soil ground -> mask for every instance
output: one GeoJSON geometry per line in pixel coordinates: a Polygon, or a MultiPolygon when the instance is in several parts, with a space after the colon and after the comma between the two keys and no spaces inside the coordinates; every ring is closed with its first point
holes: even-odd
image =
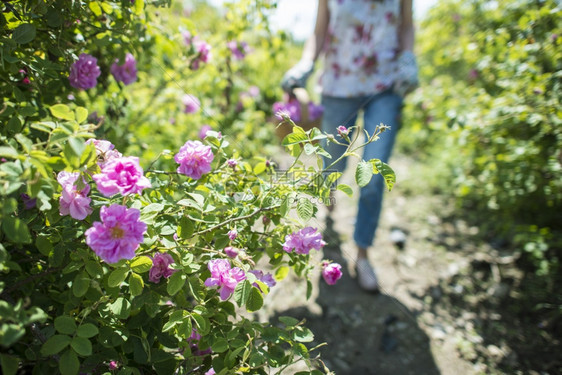
{"type": "MultiPolygon", "coordinates": [[[[351,198],[338,192],[334,211],[329,216],[325,207],[319,207],[319,214],[309,225],[320,228],[328,245],[315,255],[315,260],[330,259],[343,265],[344,275],[335,286],[328,286],[317,273],[312,280],[315,287],[311,299],[306,300],[306,281],[291,275],[272,288],[259,319],[277,323],[278,317],[286,315],[306,320],[306,324],[315,334],[315,341],[306,346],[310,348],[322,343],[326,344],[310,354],[312,358],[319,354],[320,361],[313,361],[319,368],[323,362],[336,375],[359,374],[417,374],[465,375],[491,373],[547,374],[556,372],[518,371],[518,355],[502,337],[485,337],[482,327],[489,324],[501,325],[503,315],[477,308],[479,302],[493,300],[499,305],[512,288],[498,276],[498,261],[489,261],[490,256],[508,263],[513,261],[488,245],[475,239],[479,229],[460,219],[450,219],[453,204],[426,188],[415,160],[398,154],[390,162],[397,175],[397,182],[392,192],[387,193],[374,246],[369,249],[370,262],[375,266],[381,287],[381,294],[370,294],[358,289],[353,268],[355,252],[352,235],[355,224],[357,193],[351,198]],[[392,227],[399,227],[408,235],[404,246],[401,250],[392,243],[389,235],[392,227]],[[479,271],[477,285],[482,284],[478,293],[470,294],[471,283],[466,274],[479,271]],[[505,372],[499,368],[510,368],[515,370],[505,372]]],[[[341,181],[353,186],[353,168],[348,168],[341,181]]],[[[303,362],[283,372],[289,374],[308,369],[303,362]]]]}

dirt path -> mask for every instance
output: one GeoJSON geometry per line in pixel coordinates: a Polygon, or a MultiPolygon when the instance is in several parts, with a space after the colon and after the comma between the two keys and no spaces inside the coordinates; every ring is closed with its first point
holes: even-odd
{"type": "MultiPolygon", "coordinates": [[[[449,205],[423,189],[422,176],[414,174],[416,163],[403,156],[396,155],[391,163],[397,174],[397,183],[394,190],[386,195],[381,221],[375,245],[369,251],[370,260],[375,266],[382,288],[382,293],[378,295],[367,294],[358,288],[354,278],[353,262],[354,248],[352,238],[355,218],[357,194],[351,199],[343,194],[337,194],[335,211],[328,217],[324,207],[320,207],[319,218],[311,225],[322,229],[328,243],[323,252],[315,254],[319,262],[323,257],[341,263],[345,271],[343,278],[334,286],[326,285],[317,273],[314,278],[315,289],[310,301],[305,301],[306,282],[291,276],[279,283],[267,298],[267,309],[260,318],[276,322],[278,316],[287,315],[308,320],[306,325],[316,334],[312,347],[325,341],[327,345],[319,349],[323,361],[336,375],[357,374],[418,374],[468,375],[482,372],[486,369],[474,364],[459,350],[471,329],[470,324],[471,313],[466,311],[466,319],[453,318],[444,311],[438,311],[433,302],[441,298],[439,284],[443,280],[450,278],[467,265],[461,252],[453,251],[462,239],[462,234],[477,231],[462,222],[444,222],[442,217],[447,217],[449,205]],[[392,226],[398,226],[408,233],[405,246],[401,251],[390,242],[389,234],[392,226]]],[[[353,175],[349,169],[342,181],[347,184],[353,175]]],[[[302,366],[294,366],[287,374],[306,369],[302,366]]]]}

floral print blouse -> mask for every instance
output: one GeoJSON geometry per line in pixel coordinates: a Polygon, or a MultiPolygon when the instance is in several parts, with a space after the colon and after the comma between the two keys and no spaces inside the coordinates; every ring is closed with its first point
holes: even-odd
{"type": "Polygon", "coordinates": [[[396,61],[399,51],[398,28],[400,20],[400,0],[328,0],[330,15],[327,39],[325,45],[325,60],[324,71],[321,78],[322,93],[329,96],[340,97],[352,97],[375,94],[383,91],[392,86],[397,70],[397,65],[396,61]]]}

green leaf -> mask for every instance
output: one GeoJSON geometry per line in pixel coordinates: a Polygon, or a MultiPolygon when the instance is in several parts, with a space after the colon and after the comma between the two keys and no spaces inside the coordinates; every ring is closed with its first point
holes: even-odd
{"type": "Polygon", "coordinates": [[[20,25],[13,31],[12,36],[13,41],[19,44],[25,44],[30,42],[35,39],[36,35],[36,28],[33,24],[25,23],[20,25]]]}
{"type": "Polygon", "coordinates": [[[281,281],[286,278],[289,273],[290,269],[289,267],[285,266],[280,266],[275,272],[275,280],[277,281],[281,281]]]}
{"type": "Polygon", "coordinates": [[[306,143],[304,146],[304,148],[305,154],[310,155],[316,152],[316,151],[318,147],[313,145],[310,143],[306,143]]]}
{"type": "Polygon", "coordinates": [[[108,278],[108,286],[112,288],[120,286],[126,278],[127,275],[129,271],[127,268],[122,267],[116,269],[111,272],[108,278]]]}
{"type": "Polygon", "coordinates": [[[197,331],[197,332],[203,336],[207,334],[208,333],[210,328],[210,324],[208,320],[199,314],[195,313],[192,313],[192,318],[194,319],[197,331]]]}
{"type": "Polygon", "coordinates": [[[358,164],[356,169],[355,176],[356,181],[359,187],[363,187],[367,185],[370,181],[372,177],[373,173],[373,169],[371,165],[367,162],[361,160],[358,164]]]}
{"type": "Polygon", "coordinates": [[[35,244],[40,253],[46,256],[48,256],[51,251],[53,250],[53,246],[51,242],[47,236],[45,235],[38,235],[35,241],[35,244]]]}
{"type": "Polygon", "coordinates": [[[16,243],[31,243],[32,240],[27,224],[23,221],[18,218],[10,217],[5,217],[2,221],[2,228],[6,236],[12,241],[16,243]]]}
{"type": "Polygon", "coordinates": [[[76,120],[79,124],[83,122],[87,119],[88,115],[88,111],[86,108],[82,107],[77,107],[75,110],[75,114],[76,120]]]}
{"type": "Polygon", "coordinates": [[[177,328],[177,333],[182,337],[186,338],[186,339],[190,337],[192,333],[192,324],[191,319],[184,319],[181,323],[177,328]]]}
{"type": "Polygon", "coordinates": [[[350,197],[352,197],[353,193],[351,187],[345,184],[338,184],[337,187],[337,189],[343,192],[350,197]]]}
{"type": "Polygon", "coordinates": [[[292,334],[293,334],[293,338],[295,341],[302,342],[310,342],[314,340],[314,336],[311,330],[305,327],[301,326],[297,327],[296,327],[292,334]]]}
{"type": "Polygon", "coordinates": [[[170,296],[174,295],[182,289],[185,283],[185,275],[181,272],[175,272],[168,280],[167,291],[170,296]]]}
{"type": "MultiPolygon", "coordinates": [[[[308,350],[304,344],[300,343],[295,343],[293,346],[294,351],[300,356],[304,358],[309,358],[309,354],[308,350]]],[[[310,373],[306,373],[309,375],[310,375],[310,373]]]]}
{"type": "Polygon", "coordinates": [[[85,147],[84,151],[81,156],[80,161],[80,165],[91,166],[93,166],[97,161],[97,155],[95,147],[93,144],[89,144],[85,147]]]}
{"type": "Polygon", "coordinates": [[[16,149],[13,148],[9,146],[1,146],[0,149],[0,157],[3,157],[15,159],[18,158],[19,154],[16,149]]]}
{"type": "Polygon", "coordinates": [[[247,311],[252,312],[259,310],[263,305],[263,297],[259,290],[256,288],[252,287],[249,297],[247,301],[246,306],[247,311]]]}
{"type": "MultiPolygon", "coordinates": [[[[6,127],[5,125],[5,127],[9,132],[14,133],[21,131],[22,125],[21,121],[20,120],[17,116],[13,116],[8,122],[6,127]]],[[[23,100],[24,100],[24,98],[20,99],[23,100]]]]}
{"type": "Polygon", "coordinates": [[[223,338],[220,338],[216,340],[211,346],[212,351],[216,353],[222,353],[229,349],[229,345],[227,340],[223,338]]]}
{"type": "Polygon", "coordinates": [[[90,279],[87,273],[83,271],[76,276],[72,284],[72,291],[75,297],[81,297],[85,295],[89,288],[90,283],[90,279]]]}
{"type": "Polygon", "coordinates": [[[48,26],[53,28],[57,28],[62,25],[63,19],[61,15],[58,10],[54,8],[51,8],[47,11],[46,16],[47,24],[48,26]]]}
{"type": "Polygon", "coordinates": [[[77,336],[85,338],[90,338],[96,336],[99,332],[98,328],[93,324],[91,323],[85,323],[78,327],[76,332],[77,336]]]}
{"type": "Polygon", "coordinates": [[[126,299],[122,297],[118,297],[113,303],[109,305],[109,307],[113,314],[116,316],[120,319],[124,319],[128,318],[130,314],[131,306],[130,302],[126,299]]]}
{"type": "Polygon", "coordinates": [[[74,121],[75,119],[75,115],[67,105],[61,104],[57,104],[50,107],[49,108],[50,111],[52,115],[53,116],[57,118],[70,121],[74,121]]]}
{"type": "Polygon", "coordinates": [[[46,356],[53,355],[58,353],[68,346],[72,340],[70,336],[64,335],[54,335],[47,340],[41,347],[41,355],[46,356]]]}
{"type": "Polygon", "coordinates": [[[2,213],[6,215],[8,215],[16,211],[17,210],[18,202],[15,198],[9,198],[4,200],[3,199],[2,213]]]}
{"type": "MultiPolygon", "coordinates": [[[[324,157],[328,159],[332,159],[332,156],[325,150],[321,147],[317,147],[316,152],[319,155],[324,157]]],[[[321,159],[318,160],[321,161],[321,159]]]]}
{"type": "Polygon", "coordinates": [[[279,317],[279,321],[280,321],[288,327],[292,327],[297,325],[298,323],[299,325],[299,320],[289,316],[281,316],[279,317]]]}
{"type": "Polygon", "coordinates": [[[78,374],[80,366],[79,360],[76,354],[73,350],[67,350],[60,358],[59,365],[59,369],[62,375],[74,375],[78,374]]]}
{"type": "Polygon", "coordinates": [[[93,14],[97,17],[101,16],[102,12],[101,6],[96,2],[90,2],[88,5],[93,14]]]}
{"type": "Polygon", "coordinates": [[[187,280],[188,284],[189,290],[196,301],[200,302],[204,301],[205,297],[205,292],[203,282],[196,276],[192,276],[187,280]]]}
{"type": "Polygon", "coordinates": [[[72,317],[68,316],[57,316],[59,317],[55,318],[54,323],[55,328],[59,333],[71,335],[74,334],[77,328],[75,321],[72,317]]]}
{"type": "Polygon", "coordinates": [[[131,262],[130,266],[133,271],[137,273],[143,273],[149,271],[151,268],[153,263],[151,258],[147,256],[140,256],[136,258],[131,262]]]}
{"type": "Polygon", "coordinates": [[[168,321],[167,324],[166,322],[162,328],[162,332],[166,332],[170,330],[177,325],[177,322],[172,321],[168,321]]]}
{"type": "Polygon", "coordinates": [[[178,236],[183,239],[189,239],[192,235],[194,233],[195,227],[192,220],[184,216],[180,219],[180,220],[178,228],[178,236]]]}
{"type": "MultiPolygon", "coordinates": [[[[70,149],[71,153],[75,156],[80,160],[86,148],[85,142],[81,139],[76,138],[74,137],[70,137],[65,147],[65,149],[67,145],[70,149]]],[[[67,153],[66,149],[65,151],[65,155],[67,153]]]]}
{"type": "Polygon", "coordinates": [[[32,140],[26,137],[23,134],[19,133],[14,136],[14,137],[22,147],[25,153],[30,153],[33,146],[33,144],[32,140]]]}
{"type": "Polygon", "coordinates": [[[225,365],[230,368],[234,367],[237,358],[241,351],[245,349],[245,347],[244,346],[240,346],[229,352],[226,356],[225,361],[225,365]]]}
{"type": "Polygon", "coordinates": [[[293,132],[285,137],[282,142],[282,145],[285,146],[302,143],[308,141],[308,138],[306,134],[298,132],[298,133],[293,132]]]}
{"type": "Polygon", "coordinates": [[[5,347],[9,347],[16,342],[22,338],[25,334],[25,330],[22,325],[10,324],[5,324],[5,323],[0,326],[0,345],[5,347]]]}
{"type": "Polygon", "coordinates": [[[243,282],[238,283],[234,291],[234,298],[237,303],[240,307],[246,304],[248,299],[249,298],[252,287],[251,283],[247,280],[241,281],[243,282]]]}
{"type": "Polygon", "coordinates": [[[93,278],[95,278],[102,274],[103,274],[103,269],[99,262],[90,260],[85,263],[86,272],[87,271],[89,275],[93,278]]]}
{"type": "Polygon", "coordinates": [[[27,324],[29,324],[35,322],[39,322],[43,323],[47,320],[48,316],[41,308],[37,307],[31,307],[31,308],[27,310],[27,318],[22,319],[22,323],[27,324]]]}
{"type": "Polygon", "coordinates": [[[395,173],[391,167],[387,164],[383,162],[379,159],[371,159],[369,162],[372,164],[374,173],[380,173],[384,179],[386,187],[387,187],[388,191],[391,191],[396,181],[396,177],[395,173]]]}
{"type": "Polygon", "coordinates": [[[152,203],[146,206],[141,209],[142,214],[146,214],[155,212],[159,213],[160,212],[164,209],[164,205],[159,203],[152,203]]]}
{"type": "Polygon", "coordinates": [[[134,6],[134,13],[137,15],[141,15],[144,9],[144,0],[137,0],[139,1],[135,1],[134,6]]]}
{"type": "Polygon", "coordinates": [[[254,174],[258,175],[262,173],[266,170],[267,166],[265,162],[259,162],[254,166],[253,171],[254,174]]]}
{"type": "Polygon", "coordinates": [[[301,218],[305,222],[311,219],[313,215],[314,209],[314,207],[312,203],[309,199],[305,198],[302,198],[298,200],[297,207],[297,213],[300,219],[301,218]]]}
{"type": "Polygon", "coordinates": [[[129,284],[130,292],[132,296],[138,296],[142,294],[144,286],[144,282],[142,278],[142,277],[135,273],[131,273],[130,277],[129,278],[129,284]]]}
{"type": "Polygon", "coordinates": [[[112,14],[113,12],[113,8],[111,4],[109,4],[101,2],[100,4],[104,13],[108,14],[112,14]]]}
{"type": "Polygon", "coordinates": [[[289,197],[287,196],[286,195],[282,202],[279,210],[280,210],[279,212],[282,217],[285,217],[288,212],[290,207],[289,204],[289,197]]]}
{"type": "Polygon", "coordinates": [[[70,345],[74,350],[78,354],[82,356],[90,356],[92,353],[92,345],[90,341],[86,338],[85,338],[78,336],[74,337],[70,345]]]}
{"type": "Polygon", "coordinates": [[[10,355],[2,354],[0,354],[0,363],[3,375],[15,375],[18,369],[18,368],[20,361],[18,357],[10,355]]]}

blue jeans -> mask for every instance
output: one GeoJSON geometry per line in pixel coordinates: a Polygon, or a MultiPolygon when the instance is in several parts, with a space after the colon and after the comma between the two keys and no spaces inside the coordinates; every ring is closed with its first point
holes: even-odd
{"type": "MultiPolygon", "coordinates": [[[[374,133],[376,126],[382,123],[391,127],[388,131],[383,132],[378,140],[367,145],[364,149],[363,159],[367,161],[374,158],[379,159],[386,163],[390,157],[399,127],[403,100],[399,95],[388,90],[379,94],[368,96],[345,98],[322,96],[322,103],[324,110],[322,125],[322,131],[336,135],[336,128],[341,125],[348,127],[355,125],[358,113],[362,108],[364,116],[364,127],[370,135],[374,133]]],[[[385,187],[383,178],[379,175],[374,175],[369,184],[361,189],[354,235],[354,240],[358,246],[365,249],[372,245],[377,227],[382,206],[383,192],[385,187]]],[[[332,155],[332,159],[324,159],[325,165],[329,165],[334,160],[341,156],[347,148],[330,142],[328,145],[324,144],[325,149],[332,155]]],[[[343,160],[331,168],[343,172],[346,166],[346,159],[343,160]]]]}

